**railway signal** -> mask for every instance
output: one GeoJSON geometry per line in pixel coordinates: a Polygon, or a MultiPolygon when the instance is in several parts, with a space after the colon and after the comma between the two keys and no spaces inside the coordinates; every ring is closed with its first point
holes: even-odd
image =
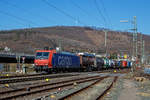
{"type": "Polygon", "coordinates": [[[25,62],[25,57],[22,57],[22,67],[23,73],[26,73],[26,68],[24,64],[25,62]]]}
{"type": "Polygon", "coordinates": [[[17,65],[17,72],[20,72],[21,68],[20,67],[20,56],[18,55],[16,55],[17,65]]]}

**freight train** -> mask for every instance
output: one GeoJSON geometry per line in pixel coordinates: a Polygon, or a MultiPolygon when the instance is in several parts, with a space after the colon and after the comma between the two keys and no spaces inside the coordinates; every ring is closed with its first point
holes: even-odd
{"type": "Polygon", "coordinates": [[[132,62],[131,61],[123,60],[114,60],[106,58],[102,58],[93,54],[85,53],[78,53],[76,54],[68,52],[56,52],[56,50],[37,50],[36,52],[36,56],[34,61],[35,69],[36,72],[43,72],[41,71],[50,72],[58,72],[63,71],[61,72],[76,71],[97,71],[105,69],[114,68],[130,68],[132,66],[132,62]]]}

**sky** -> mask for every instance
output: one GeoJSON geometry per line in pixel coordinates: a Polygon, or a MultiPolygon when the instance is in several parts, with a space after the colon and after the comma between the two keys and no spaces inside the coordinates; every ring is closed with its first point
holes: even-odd
{"type": "Polygon", "coordinates": [[[0,0],[0,30],[8,30],[24,28],[39,27],[60,26],[93,26],[103,28],[107,28],[112,30],[127,31],[133,32],[129,29],[133,28],[132,20],[133,22],[133,16],[137,16],[137,24],[138,32],[140,32],[144,34],[150,35],[150,12],[149,14],[150,8],[150,0],[0,0]],[[128,20],[128,22],[126,23],[121,23],[120,20],[128,20]]]}

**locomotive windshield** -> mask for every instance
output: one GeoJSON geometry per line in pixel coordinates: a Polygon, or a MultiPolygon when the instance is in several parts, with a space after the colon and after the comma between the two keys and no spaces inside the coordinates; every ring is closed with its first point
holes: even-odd
{"type": "Polygon", "coordinates": [[[48,59],[49,55],[49,52],[37,52],[36,57],[36,59],[48,59]]]}

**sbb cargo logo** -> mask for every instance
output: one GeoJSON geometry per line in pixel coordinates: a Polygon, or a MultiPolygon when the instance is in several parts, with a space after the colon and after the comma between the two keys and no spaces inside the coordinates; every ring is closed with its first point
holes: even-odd
{"type": "Polygon", "coordinates": [[[63,56],[59,56],[58,59],[58,65],[61,66],[67,66],[72,65],[72,61],[71,57],[63,56]]]}

